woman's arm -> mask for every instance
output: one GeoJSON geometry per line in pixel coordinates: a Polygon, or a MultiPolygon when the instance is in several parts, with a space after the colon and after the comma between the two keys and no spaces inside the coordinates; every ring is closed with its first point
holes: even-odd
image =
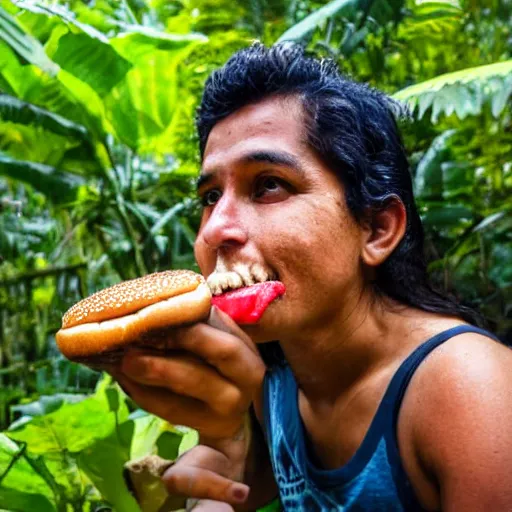
{"type": "Polygon", "coordinates": [[[512,350],[477,334],[461,335],[432,354],[416,381],[414,427],[418,458],[435,480],[438,491],[438,508],[444,512],[512,511],[512,350]]]}

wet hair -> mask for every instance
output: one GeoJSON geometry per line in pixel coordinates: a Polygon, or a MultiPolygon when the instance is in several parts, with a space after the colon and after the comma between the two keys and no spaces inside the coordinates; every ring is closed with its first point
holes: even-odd
{"type": "Polygon", "coordinates": [[[404,237],[388,259],[377,268],[373,284],[376,291],[401,303],[431,312],[457,316],[471,323],[481,323],[476,313],[435,290],[429,282],[424,254],[424,235],[421,220],[414,201],[411,175],[397,120],[408,113],[404,107],[379,91],[342,76],[333,60],[319,60],[307,56],[301,46],[291,43],[281,43],[268,48],[258,42],[234,54],[223,67],[213,72],[206,82],[196,121],[202,158],[210,131],[220,121],[242,107],[272,96],[295,97],[299,99],[304,115],[306,141],[339,178],[344,187],[347,206],[358,223],[368,219],[368,213],[384,209],[392,199],[399,199],[406,209],[407,221],[404,237]]]}

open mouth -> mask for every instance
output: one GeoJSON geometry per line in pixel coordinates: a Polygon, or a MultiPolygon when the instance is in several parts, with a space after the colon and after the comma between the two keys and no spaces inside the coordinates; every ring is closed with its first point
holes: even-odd
{"type": "Polygon", "coordinates": [[[207,283],[213,296],[216,296],[231,291],[261,283],[278,280],[278,276],[273,272],[269,271],[259,264],[246,265],[239,264],[233,266],[233,270],[227,271],[216,271],[207,278],[207,283]]]}
{"type": "Polygon", "coordinates": [[[207,282],[213,294],[212,303],[227,314],[238,324],[254,324],[260,320],[270,304],[285,293],[285,285],[278,280],[275,274],[264,270],[262,266],[258,268],[254,265],[249,269],[245,266],[246,273],[238,271],[216,272],[209,276],[207,282]],[[252,271],[256,267],[256,272],[252,271]]]}

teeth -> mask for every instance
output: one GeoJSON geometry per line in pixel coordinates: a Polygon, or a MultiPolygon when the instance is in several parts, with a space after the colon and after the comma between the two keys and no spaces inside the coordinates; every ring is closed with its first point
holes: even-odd
{"type": "Polygon", "coordinates": [[[246,265],[240,264],[236,264],[234,267],[234,271],[240,276],[245,286],[250,286],[254,284],[255,282],[251,274],[251,270],[246,265]]]}
{"type": "Polygon", "coordinates": [[[207,283],[211,290],[212,294],[217,295],[223,293],[224,290],[229,289],[235,289],[239,288],[243,286],[243,282],[241,276],[235,272],[215,272],[208,277],[207,283]]]}
{"type": "Polygon", "coordinates": [[[254,264],[250,267],[243,264],[235,264],[232,271],[226,271],[224,266],[218,269],[207,278],[207,283],[213,295],[219,295],[229,290],[237,289],[246,286],[250,286],[256,283],[264,282],[275,278],[272,274],[265,270],[263,266],[259,264],[254,264]]]}
{"type": "Polygon", "coordinates": [[[262,266],[257,264],[253,264],[251,268],[252,275],[254,276],[256,281],[258,282],[262,282],[266,281],[270,277],[262,266]]]}

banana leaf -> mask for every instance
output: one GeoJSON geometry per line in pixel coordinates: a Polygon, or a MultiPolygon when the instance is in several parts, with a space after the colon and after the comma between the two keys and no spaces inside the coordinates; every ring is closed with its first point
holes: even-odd
{"type": "Polygon", "coordinates": [[[431,118],[434,123],[438,121],[440,114],[450,115],[455,113],[461,120],[470,115],[480,115],[485,104],[490,104],[492,113],[495,117],[499,116],[505,107],[512,92],[512,60],[465,69],[441,75],[430,80],[419,83],[401,90],[394,95],[396,99],[407,103],[416,114],[419,119],[431,108],[431,118]]]}

